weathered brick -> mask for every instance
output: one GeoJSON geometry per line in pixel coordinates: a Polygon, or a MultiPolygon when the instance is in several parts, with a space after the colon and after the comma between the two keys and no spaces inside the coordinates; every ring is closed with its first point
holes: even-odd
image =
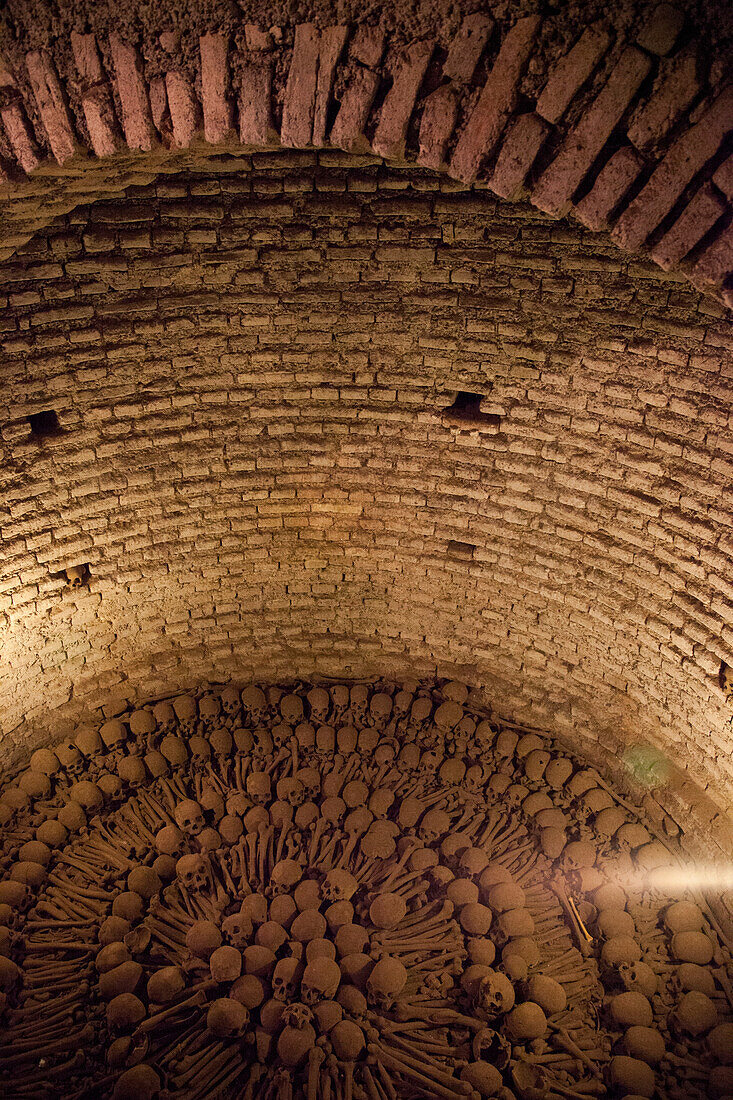
{"type": "Polygon", "coordinates": [[[676,140],[639,194],[624,212],[612,232],[614,239],[624,248],[637,250],[670,210],[688,184],[717,150],[730,126],[733,113],[733,86],[728,86],[708,108],[699,121],[676,140]]]}
{"type": "Polygon", "coordinates": [[[627,130],[628,140],[642,152],[652,151],[686,111],[700,91],[697,60],[693,53],[675,59],[668,66],[649,99],[636,109],[627,130]]]}
{"type": "Polygon", "coordinates": [[[574,208],[574,213],[583,224],[596,231],[608,228],[610,217],[644,166],[642,158],[629,146],[621,146],[603,167],[590,191],[574,208]]]}
{"type": "Polygon", "coordinates": [[[379,83],[379,76],[374,72],[365,68],[356,68],[342,96],[340,107],[330,134],[330,143],[346,151],[358,153],[369,151],[371,147],[363,133],[379,83]]]}
{"type": "Polygon", "coordinates": [[[652,258],[666,270],[680,262],[683,258],[715,224],[725,211],[726,205],[724,201],[709,184],[705,184],[693,197],[674,223],[652,250],[652,258]]]}
{"type": "Polygon", "coordinates": [[[492,190],[506,199],[516,198],[537,155],[549,131],[549,127],[545,121],[536,114],[525,114],[516,119],[509,130],[501,147],[489,184],[492,190]]]}
{"type": "Polygon", "coordinates": [[[559,121],[572,100],[591,75],[610,44],[610,36],[603,24],[594,24],[586,29],[570,51],[552,68],[546,84],[537,101],[536,111],[538,115],[553,124],[559,121]]]}
{"type": "Polygon", "coordinates": [[[658,55],[666,55],[672,50],[678,38],[684,23],[684,15],[681,10],[667,3],[659,3],[653,13],[645,22],[636,39],[638,45],[648,51],[658,55]]]}
{"type": "Polygon", "coordinates": [[[39,166],[40,160],[34,136],[30,124],[20,103],[15,100],[0,108],[0,116],[13,154],[24,172],[29,173],[39,166]]]}
{"type": "Polygon", "coordinates": [[[725,280],[733,271],[733,226],[727,226],[715,240],[710,243],[694,265],[693,272],[693,278],[703,286],[721,286],[725,280]]]}
{"type": "Polygon", "coordinates": [[[434,43],[431,39],[412,44],[401,56],[392,60],[393,83],[381,107],[377,127],[371,144],[375,152],[386,159],[403,159],[405,152],[405,141],[409,122],[418,92],[434,49],[434,43]]]}
{"type": "Polygon", "coordinates": [[[497,58],[488,76],[478,101],[470,116],[455,148],[449,167],[450,175],[462,181],[470,182],[476,178],[483,158],[494,149],[517,102],[519,80],[532,48],[541,19],[537,16],[528,16],[517,21],[504,38],[497,58]]]}
{"type": "Polygon", "coordinates": [[[76,154],[76,141],[70,117],[56,72],[47,54],[34,51],[26,55],[26,66],[38,109],[52,153],[59,165],[76,154]]]}
{"type": "Polygon", "coordinates": [[[312,135],[316,95],[320,39],[320,35],[314,24],[304,23],[296,26],[293,52],[285,92],[280,138],[283,145],[291,147],[304,147],[310,144],[312,135]]]}
{"type": "Polygon", "coordinates": [[[634,48],[628,48],[621,56],[600,93],[583,114],[579,122],[563,141],[556,157],[542,175],[531,196],[533,204],[545,212],[560,215],[568,210],[573,194],[581,183],[650,69],[650,59],[634,48]]]}
{"type": "Polygon", "coordinates": [[[443,76],[459,85],[469,83],[473,77],[476,67],[494,26],[492,17],[485,13],[475,13],[464,17],[458,32],[451,43],[443,67],[443,76]]]}
{"type": "Polygon", "coordinates": [[[272,69],[270,61],[266,60],[261,64],[249,64],[243,67],[240,76],[239,107],[239,136],[242,144],[256,146],[272,144],[277,141],[277,136],[272,118],[271,101],[272,69]]]}
{"type": "Polygon", "coordinates": [[[165,85],[168,107],[171,119],[174,144],[180,148],[185,148],[190,145],[201,124],[201,112],[194,91],[188,78],[182,73],[178,71],[171,71],[165,75],[165,85]]]}
{"type": "Polygon", "coordinates": [[[234,127],[233,106],[229,97],[228,68],[228,37],[222,33],[211,33],[200,36],[199,43],[201,74],[201,86],[204,132],[205,140],[213,145],[227,140],[234,127]]]}
{"type": "Polygon", "coordinates": [[[127,144],[131,149],[150,151],[155,143],[155,137],[147,91],[142,73],[142,67],[138,51],[116,34],[112,34],[108,40],[114,66],[117,90],[122,110],[122,124],[127,144]]]}
{"type": "Polygon", "coordinates": [[[449,141],[458,117],[458,97],[456,91],[448,84],[440,86],[426,98],[423,104],[419,133],[419,152],[416,160],[422,166],[440,171],[445,167],[445,156],[449,141]]]}

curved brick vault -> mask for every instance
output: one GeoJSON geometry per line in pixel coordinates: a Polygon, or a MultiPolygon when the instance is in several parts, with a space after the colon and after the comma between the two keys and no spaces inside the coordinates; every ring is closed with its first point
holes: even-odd
{"type": "Polygon", "coordinates": [[[363,27],[316,11],[317,23],[262,26],[253,14],[161,12],[110,24],[55,12],[29,22],[20,3],[2,33],[3,360],[0,375],[11,400],[2,413],[0,726],[6,760],[42,740],[91,713],[202,681],[321,674],[463,674],[500,713],[544,726],[629,783],[621,757],[636,745],[656,745],[671,767],[657,794],[670,811],[729,842],[731,709],[718,685],[721,662],[733,663],[730,301],[730,90],[722,86],[724,50],[709,72],[710,32],[666,6],[620,10],[613,25],[501,9],[495,17],[453,11],[445,20],[363,27]],[[459,392],[480,394],[485,422],[473,426],[444,413],[459,392]],[[59,416],[59,433],[34,437],[27,417],[52,408],[59,416]],[[85,563],[86,583],[71,591],[62,570],[85,563]]]}

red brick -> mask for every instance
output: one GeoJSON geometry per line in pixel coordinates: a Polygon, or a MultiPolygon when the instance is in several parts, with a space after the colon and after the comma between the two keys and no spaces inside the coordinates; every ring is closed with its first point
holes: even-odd
{"type": "Polygon", "coordinates": [[[358,26],[349,48],[349,56],[350,60],[373,70],[380,64],[384,50],[384,35],[378,27],[358,26]]]}
{"type": "Polygon", "coordinates": [[[319,62],[312,136],[312,144],[317,147],[324,146],[326,138],[327,114],[332,92],[335,70],[345,44],[349,28],[345,25],[337,25],[324,28],[321,32],[319,62]]]}
{"type": "Polygon", "coordinates": [[[40,163],[38,152],[33,133],[20,101],[14,101],[0,109],[0,113],[7,138],[13,154],[24,173],[31,173],[40,163]]]}
{"type": "Polygon", "coordinates": [[[647,51],[662,56],[667,54],[672,50],[684,23],[684,15],[680,10],[667,3],[660,3],[656,8],[650,19],[646,22],[636,39],[637,44],[647,51]]]}
{"type": "Polygon", "coordinates": [[[166,74],[165,82],[168,104],[173,131],[174,144],[181,148],[189,147],[197,131],[200,127],[201,118],[199,105],[189,79],[182,73],[175,70],[166,74]]]}
{"type": "Polygon", "coordinates": [[[682,213],[652,251],[652,257],[660,266],[666,270],[677,264],[702,238],[712,227],[726,209],[725,201],[714,191],[710,184],[705,184],[693,197],[682,213]]]}
{"type": "Polygon", "coordinates": [[[535,158],[550,128],[546,122],[535,114],[525,114],[516,119],[503,142],[489,185],[494,192],[507,199],[513,199],[520,190],[535,158]]]}
{"type": "Polygon", "coordinates": [[[627,130],[627,135],[632,144],[643,153],[652,150],[669,131],[687,109],[698,94],[700,87],[697,77],[697,62],[694,56],[688,55],[682,58],[677,58],[648,101],[637,109],[627,130]]]}
{"type": "Polygon", "coordinates": [[[131,149],[152,150],[155,140],[155,136],[147,90],[142,73],[142,66],[137,50],[125,42],[115,33],[108,38],[115,72],[117,89],[122,111],[122,125],[127,144],[131,149]]]}
{"type": "Polygon", "coordinates": [[[443,68],[443,76],[458,84],[470,83],[480,57],[487,43],[494,25],[493,19],[487,14],[475,13],[464,18],[457,34],[451,44],[443,68]]]}
{"type": "Polygon", "coordinates": [[[404,159],[407,129],[418,92],[434,49],[434,43],[431,39],[411,44],[395,64],[392,85],[382,105],[372,147],[377,154],[387,159],[404,159]]]}
{"type": "Polygon", "coordinates": [[[578,91],[590,76],[608,47],[611,37],[600,23],[587,28],[569,52],[553,67],[546,84],[537,102],[536,110],[539,115],[551,123],[557,123],[578,91]]]}
{"type": "Polygon", "coordinates": [[[713,182],[723,193],[729,201],[733,202],[733,154],[723,162],[713,175],[713,182]]]}
{"type": "Polygon", "coordinates": [[[419,133],[419,153],[416,161],[425,167],[441,171],[445,166],[445,154],[450,137],[456,124],[458,112],[458,95],[450,83],[440,86],[426,98],[423,104],[419,133]]]}
{"type": "Polygon", "coordinates": [[[105,80],[95,36],[91,34],[81,34],[77,32],[71,32],[70,39],[75,62],[82,84],[84,88],[100,83],[105,80]]]}
{"type": "Polygon", "coordinates": [[[307,147],[311,142],[315,105],[319,52],[319,32],[312,23],[304,23],[296,26],[293,52],[286,86],[280,137],[283,145],[290,147],[307,147]]]}
{"type": "Polygon", "coordinates": [[[81,84],[84,89],[82,96],[82,107],[94,154],[99,157],[111,155],[123,146],[111,96],[104,74],[95,37],[91,34],[83,35],[72,31],[71,38],[72,49],[81,84]]]}
{"type": "Polygon", "coordinates": [[[75,155],[77,145],[70,117],[56,72],[49,58],[45,54],[35,51],[26,55],[26,67],[40,116],[54,157],[59,165],[75,155]]]}
{"type": "Polygon", "coordinates": [[[330,143],[344,150],[354,152],[370,152],[370,147],[364,135],[364,130],[379,82],[379,78],[377,74],[367,69],[357,68],[341,99],[341,104],[330,135],[330,143]]]}
{"type": "Polygon", "coordinates": [[[271,91],[272,73],[270,63],[246,65],[242,70],[239,98],[239,119],[240,141],[246,145],[262,145],[271,144],[277,140],[277,136],[272,119],[271,104],[271,91]]]}
{"type": "Polygon", "coordinates": [[[673,144],[640,193],[625,211],[612,231],[612,236],[623,248],[637,250],[666,215],[695,175],[715,153],[730,127],[733,113],[733,87],[728,87],[707,110],[698,123],[689,129],[673,144]]]}
{"type": "Polygon", "coordinates": [[[489,75],[476,105],[457,144],[449,166],[450,175],[467,183],[476,179],[483,158],[493,150],[517,102],[517,88],[520,77],[530,53],[541,20],[539,16],[530,16],[518,20],[506,35],[495,63],[489,75]]]}
{"type": "Polygon", "coordinates": [[[580,184],[623,114],[650,68],[650,61],[643,53],[633,47],[625,50],[611,73],[607,82],[592,104],[587,108],[575,128],[564,139],[558,154],[543,174],[532,194],[532,203],[548,214],[559,215],[567,212],[574,192],[580,184]]]}
{"type": "Polygon", "coordinates": [[[600,172],[590,192],[575,206],[574,213],[581,222],[589,228],[597,231],[608,227],[610,216],[642,169],[644,162],[637,152],[629,146],[623,146],[613,155],[600,172]]]}
{"type": "Polygon", "coordinates": [[[204,136],[207,143],[216,144],[225,141],[234,127],[233,106],[228,94],[228,39],[225,34],[203,34],[199,39],[204,136]]]}
{"type": "Polygon", "coordinates": [[[692,277],[696,283],[704,287],[712,286],[720,287],[729,275],[733,274],[733,224],[727,227],[714,241],[710,243],[698,259],[692,271],[692,277]]]}

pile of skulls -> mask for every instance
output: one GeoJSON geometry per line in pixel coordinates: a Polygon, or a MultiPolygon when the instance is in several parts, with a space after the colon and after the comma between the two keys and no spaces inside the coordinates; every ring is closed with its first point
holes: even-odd
{"type": "Polygon", "coordinates": [[[251,686],[183,695],[120,715],[32,756],[28,767],[2,791],[3,873],[0,883],[0,1082],[4,1095],[23,1097],[245,1097],[249,1100],[433,1096],[535,1100],[544,1096],[631,1095],[687,1100],[733,1095],[733,990],[726,933],[702,897],[677,900],[655,885],[654,874],[674,857],[674,829],[660,838],[595,772],[537,733],[492,721],[461,684],[251,686]]]}

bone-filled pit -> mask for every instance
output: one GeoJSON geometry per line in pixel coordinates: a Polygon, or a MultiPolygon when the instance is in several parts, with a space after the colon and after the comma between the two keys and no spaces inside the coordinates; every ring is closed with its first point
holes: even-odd
{"type": "Polygon", "coordinates": [[[612,789],[595,770],[544,734],[493,718],[459,681],[384,682],[257,684],[202,690],[139,706],[34,754],[2,791],[3,871],[0,886],[0,967],[3,1031],[0,1041],[0,1088],[4,1097],[235,1098],[250,1100],[352,1100],[617,1097],[724,1098],[733,1094],[733,999],[730,940],[702,893],[687,883],[678,840],[612,789]]]}

